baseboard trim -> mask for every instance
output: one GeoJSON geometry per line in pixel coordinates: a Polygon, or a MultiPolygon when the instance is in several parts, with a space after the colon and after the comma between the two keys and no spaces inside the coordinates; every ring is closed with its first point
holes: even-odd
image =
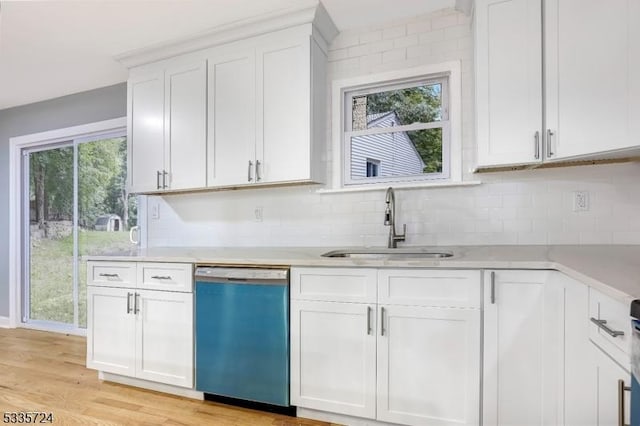
{"type": "Polygon", "coordinates": [[[146,389],[175,395],[198,400],[204,400],[204,393],[190,389],[177,387],[175,386],[138,379],[119,375],[100,371],[98,374],[99,379],[102,380],[146,389]]]}
{"type": "Polygon", "coordinates": [[[297,417],[327,422],[335,424],[343,424],[353,426],[398,426],[394,423],[390,423],[369,419],[340,414],[332,413],[311,409],[297,407],[297,417]]]}
{"type": "Polygon", "coordinates": [[[10,317],[0,316],[0,328],[13,328],[11,325],[10,317]]]}

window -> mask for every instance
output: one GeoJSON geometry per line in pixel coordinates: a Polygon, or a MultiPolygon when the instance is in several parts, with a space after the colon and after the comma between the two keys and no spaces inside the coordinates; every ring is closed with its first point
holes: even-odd
{"type": "Polygon", "coordinates": [[[459,63],[449,63],[439,65],[406,70],[334,83],[334,96],[338,97],[339,103],[334,99],[334,120],[339,117],[340,129],[334,128],[334,146],[340,154],[340,158],[334,154],[334,161],[341,161],[341,176],[334,178],[335,186],[354,186],[408,182],[437,182],[461,180],[459,125],[460,94],[459,87],[459,63]]]}
{"type": "Polygon", "coordinates": [[[366,162],[366,177],[375,177],[379,176],[379,168],[380,162],[379,160],[367,159],[366,162]]]}

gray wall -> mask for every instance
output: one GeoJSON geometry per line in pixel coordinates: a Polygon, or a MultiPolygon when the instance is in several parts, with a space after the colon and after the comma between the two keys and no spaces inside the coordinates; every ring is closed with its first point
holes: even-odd
{"type": "MultiPolygon", "coordinates": [[[[54,99],[8,109],[0,110],[0,205],[9,206],[9,139],[13,137],[121,117],[126,116],[126,82],[115,85],[54,99]]],[[[0,209],[0,316],[9,316],[9,245],[8,241],[9,221],[9,208],[0,209]]]]}

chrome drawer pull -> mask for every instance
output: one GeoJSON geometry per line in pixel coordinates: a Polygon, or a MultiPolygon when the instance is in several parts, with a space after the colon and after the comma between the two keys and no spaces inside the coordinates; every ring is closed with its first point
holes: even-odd
{"type": "Polygon", "coordinates": [[[100,273],[99,276],[109,278],[116,278],[120,276],[116,273],[114,274],[104,273],[100,273]]]}
{"type": "Polygon", "coordinates": [[[140,312],[139,301],[140,294],[139,293],[135,293],[134,296],[134,314],[136,314],[136,315],[140,312]]]}
{"type": "Polygon", "coordinates": [[[372,331],[371,322],[371,314],[372,308],[369,306],[367,306],[367,335],[370,335],[372,331]]]}
{"type": "Polygon", "coordinates": [[[614,337],[620,336],[624,336],[624,332],[623,331],[615,330],[612,329],[607,326],[607,321],[605,320],[600,320],[593,317],[589,319],[601,329],[611,336],[614,337]]]}
{"type": "Polygon", "coordinates": [[[153,276],[150,278],[154,279],[161,280],[170,280],[173,278],[170,276],[153,276]]]}
{"type": "Polygon", "coordinates": [[[131,312],[131,296],[134,294],[129,292],[127,294],[127,314],[130,314],[131,312]]]}

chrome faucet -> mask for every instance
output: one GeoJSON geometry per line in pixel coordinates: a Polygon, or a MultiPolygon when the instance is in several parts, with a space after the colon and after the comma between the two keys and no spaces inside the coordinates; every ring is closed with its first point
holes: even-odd
{"type": "Polygon", "coordinates": [[[386,226],[390,226],[388,241],[388,248],[397,248],[397,241],[405,241],[406,231],[406,224],[403,225],[403,234],[396,234],[395,225],[395,199],[393,187],[389,187],[386,192],[386,196],[385,200],[386,204],[384,224],[386,226]]]}

